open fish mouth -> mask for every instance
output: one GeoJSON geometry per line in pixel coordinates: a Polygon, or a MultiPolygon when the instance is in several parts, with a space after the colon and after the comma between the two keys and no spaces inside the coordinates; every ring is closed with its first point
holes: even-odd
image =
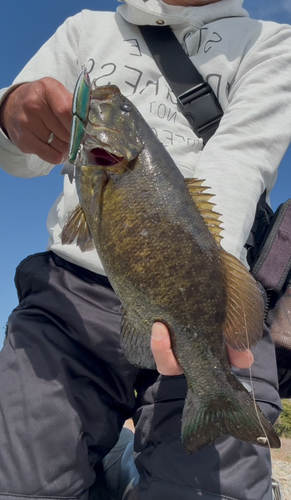
{"type": "Polygon", "coordinates": [[[86,153],[88,164],[96,166],[106,167],[110,167],[121,163],[124,161],[124,157],[120,156],[118,156],[104,149],[98,147],[92,149],[86,153]]]}

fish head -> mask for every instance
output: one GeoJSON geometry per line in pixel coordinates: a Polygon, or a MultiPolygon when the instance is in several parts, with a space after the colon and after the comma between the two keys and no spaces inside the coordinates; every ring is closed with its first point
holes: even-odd
{"type": "Polygon", "coordinates": [[[144,145],[139,135],[137,123],[139,118],[139,113],[134,106],[126,97],[122,95],[118,87],[113,85],[97,87],[91,87],[91,93],[87,120],[84,126],[84,132],[76,163],[77,166],[86,166],[95,167],[101,170],[105,169],[108,173],[112,172],[121,174],[130,168],[129,164],[136,159],[143,149],[144,145]]]}

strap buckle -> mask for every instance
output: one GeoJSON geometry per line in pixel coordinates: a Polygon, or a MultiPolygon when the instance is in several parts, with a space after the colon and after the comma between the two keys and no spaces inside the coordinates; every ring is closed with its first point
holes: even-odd
{"type": "Polygon", "coordinates": [[[178,96],[178,103],[181,108],[184,115],[197,135],[202,138],[205,144],[216,130],[223,115],[223,111],[215,95],[207,82],[204,82],[192,88],[191,88],[178,96]]]}

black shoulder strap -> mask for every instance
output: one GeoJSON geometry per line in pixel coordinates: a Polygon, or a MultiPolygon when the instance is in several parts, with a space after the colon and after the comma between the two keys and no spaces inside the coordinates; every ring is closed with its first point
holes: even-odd
{"type": "MultiPolygon", "coordinates": [[[[189,122],[196,134],[203,139],[205,145],[210,138],[215,132],[218,126],[223,113],[222,109],[214,93],[209,84],[205,82],[200,74],[183,49],[169,26],[152,26],[146,25],[139,28],[148,46],[157,65],[165,77],[172,90],[176,96],[181,110],[189,122]]],[[[248,251],[248,259],[250,265],[255,259],[272,217],[272,211],[266,201],[266,192],[264,192],[261,197],[257,207],[256,216],[252,230],[246,244],[248,251]]]]}
{"type": "Polygon", "coordinates": [[[208,83],[204,81],[202,77],[185,52],[169,26],[152,26],[146,25],[139,28],[148,46],[157,65],[165,77],[176,97],[181,110],[189,122],[192,128],[198,136],[202,138],[205,144],[215,132],[218,126],[223,113],[222,109],[213,91],[208,83]]]}

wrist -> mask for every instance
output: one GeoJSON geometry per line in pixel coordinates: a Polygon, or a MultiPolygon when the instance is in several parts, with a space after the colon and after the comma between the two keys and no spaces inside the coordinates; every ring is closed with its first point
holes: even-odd
{"type": "Polygon", "coordinates": [[[24,82],[20,84],[16,84],[12,86],[6,91],[2,97],[0,104],[0,127],[2,131],[9,140],[10,140],[9,134],[7,128],[5,112],[7,108],[7,106],[9,99],[14,92],[16,90],[26,82],[24,82]]]}
{"type": "Polygon", "coordinates": [[[5,99],[1,105],[0,108],[0,127],[5,136],[10,140],[9,135],[5,126],[5,118],[4,114],[5,114],[6,99],[5,99]]]}

